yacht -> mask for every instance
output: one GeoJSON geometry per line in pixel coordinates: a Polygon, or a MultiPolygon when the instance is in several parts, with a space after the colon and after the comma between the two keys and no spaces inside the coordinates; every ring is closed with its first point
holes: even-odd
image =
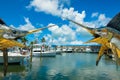
{"type": "MultiPolygon", "coordinates": [[[[23,55],[17,52],[8,52],[8,64],[20,64],[20,63],[26,56],[27,55],[23,55]]],[[[4,53],[0,53],[0,64],[3,64],[4,63],[3,54],[4,53]]]]}
{"type": "MultiPolygon", "coordinates": [[[[8,51],[8,64],[20,64],[23,60],[24,58],[29,56],[29,54],[27,52],[26,55],[22,55],[20,51],[19,50],[15,50],[11,49],[8,51]]],[[[0,64],[3,64],[4,63],[3,54],[0,50],[0,64]]]]}
{"type": "Polygon", "coordinates": [[[48,49],[47,49],[40,44],[33,44],[33,48],[32,52],[33,50],[32,54],[33,56],[38,57],[55,57],[56,55],[56,54],[55,50],[51,49],[50,48],[49,46],[48,49]]]}
{"type": "Polygon", "coordinates": [[[61,48],[58,48],[55,50],[56,54],[61,54],[62,52],[61,48]]]}
{"type": "Polygon", "coordinates": [[[71,47],[69,47],[66,52],[68,53],[72,53],[73,51],[71,47]]]}

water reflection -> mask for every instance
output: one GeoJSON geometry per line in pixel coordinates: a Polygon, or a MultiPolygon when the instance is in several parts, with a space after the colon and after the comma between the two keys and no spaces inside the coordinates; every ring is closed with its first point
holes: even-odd
{"type": "Polygon", "coordinates": [[[20,76],[23,77],[24,75],[26,75],[25,71],[26,69],[25,69],[25,66],[22,66],[22,65],[9,65],[7,70],[7,75],[5,77],[3,76],[4,71],[3,71],[3,65],[0,65],[0,77],[1,79],[0,80],[2,80],[2,78],[6,80],[10,80],[11,77],[15,76],[16,77],[20,76]],[[16,75],[16,76],[15,75],[16,75]],[[3,77],[4,77],[4,78],[3,77]]]}
{"type": "Polygon", "coordinates": [[[88,54],[82,53],[84,54],[76,53],[74,54],[62,54],[65,56],[59,55],[58,55],[55,57],[47,57],[43,58],[37,57],[33,57],[32,62],[32,63],[26,66],[25,65],[22,69],[23,65],[20,69],[20,66],[15,68],[15,66],[12,66],[10,70],[11,70],[9,75],[8,73],[6,77],[4,77],[4,80],[119,80],[120,78],[120,73],[119,66],[117,70],[116,67],[115,63],[105,59],[105,57],[102,58],[99,65],[97,67],[95,64],[96,59],[97,55],[98,54],[88,54]],[[21,71],[16,71],[19,70],[21,71]]]}

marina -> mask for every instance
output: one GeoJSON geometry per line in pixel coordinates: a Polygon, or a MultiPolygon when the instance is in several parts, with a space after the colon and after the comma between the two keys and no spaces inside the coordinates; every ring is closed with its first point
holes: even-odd
{"type": "Polygon", "coordinates": [[[109,2],[105,0],[96,1],[94,0],[36,0],[12,0],[14,1],[6,0],[0,0],[0,80],[120,80],[120,8],[120,1],[116,1],[110,0],[109,2]]]}
{"type": "Polygon", "coordinates": [[[56,55],[56,51],[55,50],[51,50],[49,46],[48,45],[49,49],[47,48],[46,48],[40,44],[33,44],[32,56],[37,57],[55,57],[56,55]]]}
{"type": "MultiPolygon", "coordinates": [[[[120,67],[115,65],[117,64],[113,61],[105,58],[105,55],[101,60],[99,66],[96,66],[95,63],[97,55],[98,54],[84,53],[72,53],[66,54],[68,53],[62,53],[62,55],[56,55],[56,57],[33,57],[32,62],[33,63],[31,63],[24,61],[24,64],[20,65],[9,65],[8,68],[9,68],[6,76],[4,78],[3,76],[3,72],[4,71],[0,70],[0,79],[3,80],[41,80],[39,79],[44,80],[119,80],[120,78],[120,67]]],[[[1,64],[0,66],[1,70],[3,67],[1,64]]]]}

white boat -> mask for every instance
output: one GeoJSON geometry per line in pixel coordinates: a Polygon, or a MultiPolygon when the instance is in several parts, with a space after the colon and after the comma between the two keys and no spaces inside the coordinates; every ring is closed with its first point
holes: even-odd
{"type": "Polygon", "coordinates": [[[68,53],[72,53],[73,52],[72,48],[68,48],[66,52],[68,53]]]}
{"type": "Polygon", "coordinates": [[[57,50],[55,50],[56,54],[61,54],[62,52],[61,48],[57,48],[57,50]]]}
{"type": "Polygon", "coordinates": [[[85,50],[85,52],[92,52],[91,48],[87,47],[85,50]]]}
{"type": "Polygon", "coordinates": [[[33,44],[33,50],[32,55],[38,57],[55,57],[56,56],[56,52],[53,50],[49,50],[51,49],[47,50],[45,48],[41,48],[41,44],[33,44]]]}
{"type": "Polygon", "coordinates": [[[68,53],[72,53],[72,51],[73,53],[72,48],[65,48],[64,47],[63,52],[68,53]]]}
{"type": "Polygon", "coordinates": [[[55,57],[56,55],[55,50],[54,52],[52,51],[46,51],[44,52],[33,52],[33,56],[40,57],[55,57]]]}
{"type": "MultiPolygon", "coordinates": [[[[21,50],[17,47],[12,47],[14,48],[9,48],[8,51],[8,64],[18,64],[22,61],[23,61],[24,58],[29,56],[29,51],[27,50],[21,50]]],[[[0,51],[0,64],[3,64],[4,62],[3,56],[3,52],[0,51]]]]}
{"type": "Polygon", "coordinates": [[[64,48],[63,47],[62,52],[66,52],[67,50],[68,49],[64,48]]]}
{"type": "MultiPolygon", "coordinates": [[[[8,52],[8,64],[18,64],[27,56],[25,55],[21,55],[20,53],[14,52],[8,52]]],[[[3,54],[4,53],[0,53],[0,64],[3,64],[4,63],[3,54]]]]}

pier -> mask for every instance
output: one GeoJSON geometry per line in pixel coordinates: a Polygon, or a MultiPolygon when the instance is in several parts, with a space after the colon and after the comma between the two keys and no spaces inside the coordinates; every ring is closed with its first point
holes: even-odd
{"type": "Polygon", "coordinates": [[[83,53],[84,52],[98,53],[101,46],[102,45],[55,45],[56,47],[56,49],[60,49],[61,51],[66,52],[67,50],[71,50],[71,52],[83,53]]]}

